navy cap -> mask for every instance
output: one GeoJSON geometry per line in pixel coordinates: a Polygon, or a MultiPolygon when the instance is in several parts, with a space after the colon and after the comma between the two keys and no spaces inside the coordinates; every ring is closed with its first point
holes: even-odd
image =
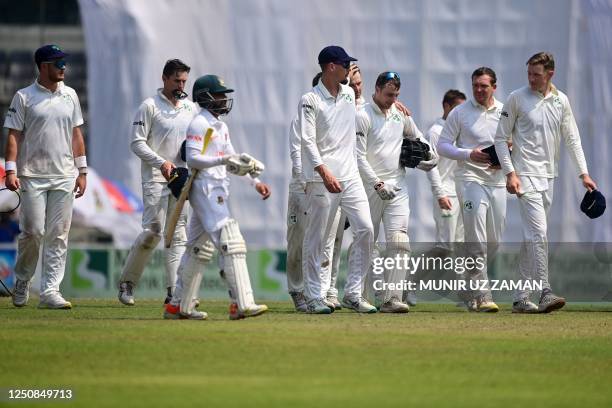
{"type": "Polygon", "coordinates": [[[69,55],[63,51],[60,47],[56,45],[51,44],[49,45],[45,45],[41,47],[36,50],[34,55],[34,59],[37,65],[43,62],[47,62],[63,58],[69,55]]]}
{"type": "Polygon", "coordinates": [[[592,192],[587,191],[581,203],[580,208],[588,217],[592,219],[597,218],[603,214],[606,208],[606,203],[605,198],[603,194],[597,190],[590,191],[592,192]]]}
{"type": "Polygon", "coordinates": [[[326,47],[322,49],[318,56],[318,63],[321,64],[339,62],[343,63],[353,61],[357,61],[357,59],[349,56],[343,48],[339,46],[332,45],[326,47]]]}

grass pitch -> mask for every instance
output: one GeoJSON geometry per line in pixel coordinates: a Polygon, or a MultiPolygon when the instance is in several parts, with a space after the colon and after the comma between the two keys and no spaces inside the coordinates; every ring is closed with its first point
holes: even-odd
{"type": "Polygon", "coordinates": [[[260,317],[232,322],[227,319],[227,302],[204,302],[201,309],[210,313],[209,321],[164,321],[159,301],[139,301],[135,307],[120,306],[116,300],[76,300],[72,311],[37,310],[35,298],[26,309],[14,309],[7,298],[0,301],[0,386],[6,397],[6,388],[70,388],[75,398],[62,402],[0,402],[2,406],[155,407],[321,407],[338,406],[361,407],[405,406],[458,407],[467,406],[612,407],[612,305],[570,305],[558,312],[547,315],[512,315],[505,304],[499,314],[467,313],[451,304],[420,304],[407,315],[361,315],[343,310],[327,316],[295,315],[289,303],[270,303],[272,311],[260,317]]]}

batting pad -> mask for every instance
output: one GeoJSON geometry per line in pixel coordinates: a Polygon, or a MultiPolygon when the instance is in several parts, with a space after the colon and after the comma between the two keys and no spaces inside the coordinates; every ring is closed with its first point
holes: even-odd
{"type": "Polygon", "coordinates": [[[144,269],[153,251],[161,239],[161,235],[149,229],[144,229],[142,233],[137,238],[129,253],[120,278],[120,282],[132,282],[135,286],[142,276],[144,269]]]}
{"type": "MultiPolygon", "coordinates": [[[[406,279],[406,270],[402,268],[400,264],[395,264],[393,268],[384,270],[385,278],[385,283],[391,283],[395,284],[395,290],[390,290],[388,285],[384,291],[383,303],[388,301],[394,298],[398,301],[402,299],[403,290],[401,288],[402,281],[406,279]]],[[[386,252],[385,257],[395,259],[398,255],[402,259],[405,257],[410,255],[411,250],[408,235],[403,232],[393,232],[390,242],[387,242],[386,252]]]]}
{"type": "Polygon", "coordinates": [[[243,311],[254,304],[254,299],[246,262],[246,247],[245,242],[240,232],[238,224],[234,219],[229,219],[221,230],[220,245],[221,253],[223,257],[225,277],[230,291],[236,298],[239,310],[243,311]]]}

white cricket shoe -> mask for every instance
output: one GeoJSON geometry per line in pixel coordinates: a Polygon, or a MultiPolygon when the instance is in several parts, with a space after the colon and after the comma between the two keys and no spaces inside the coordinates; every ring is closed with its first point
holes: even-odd
{"type": "Polygon", "coordinates": [[[193,310],[195,311],[192,311],[188,314],[180,312],[179,313],[179,319],[184,320],[205,320],[208,318],[208,314],[206,312],[193,310]]]}
{"type": "Polygon", "coordinates": [[[302,292],[289,292],[290,295],[294,304],[295,309],[297,312],[306,313],[307,311],[307,303],[305,298],[302,292]]]}
{"type": "Polygon", "coordinates": [[[327,295],[326,299],[327,303],[331,303],[333,306],[335,310],[341,310],[342,308],[342,306],[337,296],[333,295],[327,295]]]}
{"type": "Polygon", "coordinates": [[[13,291],[12,300],[13,305],[17,307],[22,307],[27,305],[29,298],[29,292],[31,281],[27,281],[16,279],[15,287],[13,291]]]}
{"type": "Polygon", "coordinates": [[[134,286],[132,282],[121,282],[119,285],[119,289],[118,298],[121,303],[125,305],[132,306],[135,304],[133,293],[134,286]]]}
{"type": "Polygon", "coordinates": [[[356,298],[352,298],[345,296],[342,300],[342,306],[347,307],[345,308],[351,309],[359,313],[376,313],[377,311],[376,307],[370,304],[366,299],[362,297],[356,298]]]}
{"type": "Polygon", "coordinates": [[[258,316],[268,311],[268,306],[264,304],[260,305],[254,304],[249,306],[244,310],[239,313],[245,318],[258,316]]]}
{"type": "Polygon", "coordinates": [[[523,299],[521,300],[513,303],[512,309],[512,313],[519,313],[530,314],[537,313],[539,312],[538,307],[538,306],[529,300],[527,299],[523,299]]]}
{"type": "Polygon", "coordinates": [[[39,309],[72,309],[72,304],[64,299],[59,291],[43,296],[41,296],[39,305],[38,306],[39,309]]]}
{"type": "Polygon", "coordinates": [[[382,313],[405,313],[409,312],[410,308],[408,304],[401,302],[394,298],[393,298],[388,301],[382,304],[379,310],[382,313]]]}

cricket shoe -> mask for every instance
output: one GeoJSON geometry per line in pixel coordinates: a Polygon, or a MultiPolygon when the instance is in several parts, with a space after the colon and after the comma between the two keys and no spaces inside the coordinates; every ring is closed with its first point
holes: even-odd
{"type": "Polygon", "coordinates": [[[477,310],[478,312],[491,313],[495,313],[499,311],[499,309],[498,305],[491,300],[486,299],[482,299],[482,300],[477,301],[477,310]]]}
{"type": "Polygon", "coordinates": [[[188,313],[179,312],[179,319],[184,320],[205,320],[208,318],[208,314],[206,312],[200,311],[196,311],[194,310],[187,314],[188,313]]]}
{"type": "Polygon", "coordinates": [[[336,309],[334,303],[330,301],[326,298],[323,298],[322,301],[333,313],[336,309]]]}
{"type": "Polygon", "coordinates": [[[408,313],[410,309],[409,305],[398,300],[393,298],[388,301],[382,304],[379,310],[382,313],[408,313]]]}
{"type": "Polygon", "coordinates": [[[72,305],[70,302],[65,300],[62,296],[59,291],[57,291],[40,297],[40,302],[38,306],[39,309],[71,309],[72,305]]]}
{"type": "Polygon", "coordinates": [[[405,302],[410,306],[416,306],[417,304],[417,299],[415,291],[406,291],[405,302]]]}
{"type": "Polygon", "coordinates": [[[322,299],[318,298],[316,298],[307,301],[307,312],[305,313],[312,314],[329,314],[333,313],[333,309],[331,309],[324,303],[322,299]]]}
{"type": "Polygon", "coordinates": [[[342,306],[337,296],[333,295],[327,295],[326,299],[326,303],[331,303],[333,306],[335,310],[341,310],[342,308],[342,306]]]}
{"type": "Polygon", "coordinates": [[[17,307],[21,307],[26,306],[29,299],[29,292],[31,281],[28,281],[17,279],[15,285],[15,287],[13,291],[12,300],[13,305],[17,307]]]}
{"type": "Polygon", "coordinates": [[[305,298],[302,292],[289,292],[290,295],[294,304],[295,309],[297,312],[306,313],[307,311],[307,303],[305,298]]]}
{"type": "Polygon", "coordinates": [[[133,290],[134,286],[132,282],[120,282],[119,287],[118,299],[123,305],[133,306],[135,303],[133,294],[133,290]]]}
{"type": "Polygon", "coordinates": [[[537,305],[527,299],[522,299],[516,302],[513,302],[512,309],[512,313],[516,313],[529,314],[537,313],[539,312],[538,307],[537,305]]]}
{"type": "MultiPolygon", "coordinates": [[[[267,305],[264,304],[260,305],[254,304],[250,306],[249,306],[244,310],[243,311],[239,311],[239,316],[242,316],[241,318],[255,317],[261,315],[267,311],[268,309],[267,305]]],[[[231,313],[230,315],[230,320],[231,318],[231,313]]],[[[231,320],[235,320],[237,319],[233,319],[231,320]]]]}
{"type": "Polygon", "coordinates": [[[478,304],[475,298],[470,300],[465,300],[463,303],[463,304],[466,308],[468,312],[477,312],[478,310],[478,304]]]}
{"type": "Polygon", "coordinates": [[[164,305],[164,309],[163,318],[169,320],[177,320],[180,318],[179,314],[180,310],[180,306],[178,305],[173,305],[172,303],[168,303],[164,305]]]}
{"type": "Polygon", "coordinates": [[[552,293],[547,293],[541,297],[538,308],[538,313],[549,313],[553,311],[561,308],[565,305],[566,301],[564,298],[557,296],[552,293]]]}
{"type": "Polygon", "coordinates": [[[342,306],[355,311],[359,313],[377,313],[377,308],[369,303],[367,300],[362,297],[356,298],[352,298],[345,296],[342,301],[342,306]]]}

